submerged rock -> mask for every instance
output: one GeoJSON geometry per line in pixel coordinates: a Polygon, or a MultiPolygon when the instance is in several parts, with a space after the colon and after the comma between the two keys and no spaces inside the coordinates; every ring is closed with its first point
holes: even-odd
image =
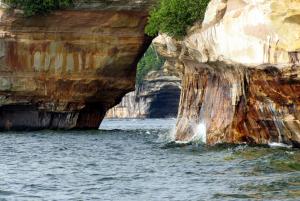
{"type": "Polygon", "coordinates": [[[148,9],[153,0],[132,1],[110,0],[99,0],[97,1],[75,1],[75,7],[70,10],[56,11],[46,16],[35,16],[27,18],[16,12],[4,9],[0,9],[0,129],[45,129],[98,128],[107,110],[120,102],[121,98],[135,87],[135,78],[136,64],[147,48],[151,40],[144,35],[144,27],[147,21],[148,9]]]}
{"type": "Polygon", "coordinates": [[[223,0],[212,0],[207,9],[205,18],[201,27],[193,27],[183,41],[178,42],[165,35],[161,35],[155,39],[154,43],[166,58],[183,69],[183,78],[181,98],[176,133],[176,140],[185,141],[194,139],[199,133],[198,125],[201,124],[205,134],[207,144],[226,143],[242,143],[265,144],[277,142],[300,147],[300,66],[299,62],[300,2],[289,0],[279,1],[273,0],[263,1],[253,0],[249,1],[223,0]],[[179,43],[181,48],[176,48],[179,43]]]}

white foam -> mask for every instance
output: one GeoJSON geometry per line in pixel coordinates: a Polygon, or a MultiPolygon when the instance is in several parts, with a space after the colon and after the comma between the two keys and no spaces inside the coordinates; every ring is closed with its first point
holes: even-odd
{"type": "Polygon", "coordinates": [[[175,141],[176,144],[188,144],[192,141],[175,141]]]}
{"type": "Polygon", "coordinates": [[[267,144],[271,147],[277,148],[276,147],[293,148],[291,147],[293,146],[282,143],[275,142],[271,142],[267,144]]]}
{"type": "Polygon", "coordinates": [[[196,127],[195,135],[194,136],[191,141],[195,142],[195,141],[199,142],[206,143],[206,132],[207,134],[206,128],[206,124],[204,122],[200,122],[196,127]]]}

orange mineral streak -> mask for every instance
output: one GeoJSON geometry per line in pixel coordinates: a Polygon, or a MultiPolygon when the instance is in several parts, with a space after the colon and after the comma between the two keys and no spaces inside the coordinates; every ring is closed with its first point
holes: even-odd
{"type": "Polygon", "coordinates": [[[134,89],[136,64],[151,40],[144,35],[144,29],[147,19],[147,11],[109,11],[71,10],[69,11],[57,11],[46,16],[37,16],[25,18],[17,14],[0,11],[0,24],[0,128],[7,128],[7,122],[11,122],[11,130],[16,127],[29,128],[97,128],[107,110],[118,103],[123,95],[134,89]],[[33,108],[29,110],[35,113],[34,115],[25,115],[20,117],[31,119],[26,122],[21,122],[7,112],[7,106],[18,115],[15,110],[25,110],[18,107],[29,106],[33,108]],[[43,121],[33,116],[41,116],[41,112],[49,118],[49,122],[55,121],[55,116],[72,115],[68,117],[58,117],[59,121],[69,121],[65,118],[73,119],[71,124],[57,123],[57,125],[33,123],[33,121],[43,121]],[[18,109],[13,110],[13,106],[18,109]]]}
{"type": "Polygon", "coordinates": [[[198,132],[195,128],[200,122],[205,124],[206,128],[206,135],[207,143],[211,145],[219,143],[238,143],[265,144],[273,142],[281,142],[299,147],[300,143],[300,79],[299,81],[300,69],[298,66],[288,65],[280,70],[278,68],[266,65],[259,68],[250,68],[239,65],[233,65],[220,62],[214,62],[207,64],[203,64],[187,60],[184,61],[185,69],[176,133],[176,139],[182,141],[190,140],[198,132]]]}

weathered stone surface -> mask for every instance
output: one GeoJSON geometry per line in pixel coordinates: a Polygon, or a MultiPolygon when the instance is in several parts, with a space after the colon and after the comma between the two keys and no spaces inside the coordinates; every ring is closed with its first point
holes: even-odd
{"type": "Polygon", "coordinates": [[[184,67],[182,62],[181,59],[183,55],[182,55],[185,51],[185,47],[182,42],[172,38],[169,36],[165,34],[160,34],[160,35],[156,37],[152,44],[153,44],[158,53],[162,56],[167,59],[164,68],[166,71],[170,71],[176,76],[180,78],[181,78],[184,72],[184,67]]]}
{"type": "Polygon", "coordinates": [[[53,129],[90,128],[98,128],[107,110],[117,104],[126,93],[133,90],[135,86],[135,78],[136,64],[150,42],[149,38],[144,35],[144,29],[147,19],[147,10],[152,0],[134,1],[103,1],[98,0],[91,4],[77,4],[75,9],[54,12],[46,16],[38,16],[26,18],[19,14],[12,11],[0,10],[0,129],[38,129],[49,128],[53,129]]]}
{"type": "Polygon", "coordinates": [[[272,0],[212,0],[208,7],[202,27],[193,27],[186,38],[181,43],[181,52],[174,54],[169,47],[175,44],[170,40],[161,40],[167,36],[159,36],[154,42],[165,48],[162,52],[170,52],[166,58],[173,62],[182,64],[184,68],[181,99],[176,130],[176,140],[183,141],[189,141],[195,139],[198,135],[209,144],[224,143],[251,143],[256,144],[283,143],[300,148],[300,85],[299,42],[300,24],[298,23],[300,14],[300,2],[289,0],[280,1],[272,0]]]}
{"type": "Polygon", "coordinates": [[[186,70],[183,82],[176,136],[178,140],[188,141],[199,134],[199,124],[205,125],[206,141],[209,144],[224,143],[242,143],[265,144],[274,142],[278,142],[296,146],[299,146],[300,137],[299,134],[300,123],[299,119],[300,83],[299,75],[300,71],[290,67],[286,67],[280,70],[272,66],[262,66],[260,69],[222,63],[218,62],[216,63],[202,64],[192,61],[185,61],[186,70]]]}
{"type": "Polygon", "coordinates": [[[163,118],[176,117],[177,115],[178,109],[181,90],[181,80],[176,70],[172,69],[167,61],[163,68],[159,71],[153,71],[148,74],[140,87],[137,87],[136,91],[128,93],[122,100],[121,103],[109,110],[105,118],[163,118]]]}
{"type": "Polygon", "coordinates": [[[218,61],[223,61],[235,63],[240,63],[249,66],[261,65],[265,63],[276,64],[283,64],[290,63],[291,60],[297,60],[299,46],[300,46],[300,25],[299,21],[300,11],[300,2],[292,0],[284,0],[280,1],[276,0],[212,0],[207,9],[205,18],[202,27],[193,30],[190,34],[184,41],[184,43],[192,57],[199,62],[218,61]]]}

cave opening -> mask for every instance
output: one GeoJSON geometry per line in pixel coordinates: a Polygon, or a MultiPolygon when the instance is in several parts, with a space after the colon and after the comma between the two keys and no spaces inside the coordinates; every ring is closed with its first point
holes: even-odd
{"type": "Polygon", "coordinates": [[[162,87],[160,91],[159,90],[155,96],[154,96],[153,100],[150,105],[149,110],[149,118],[169,118],[176,117],[178,113],[178,109],[180,97],[181,89],[177,86],[167,86],[169,85],[162,87]]]}

